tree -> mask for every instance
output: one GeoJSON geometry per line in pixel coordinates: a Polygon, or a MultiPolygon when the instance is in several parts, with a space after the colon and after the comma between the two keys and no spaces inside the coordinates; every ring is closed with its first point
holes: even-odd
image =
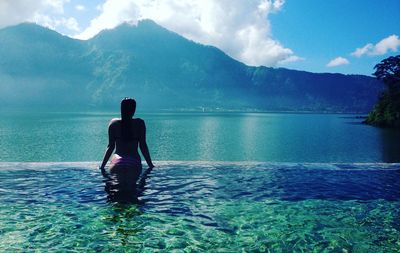
{"type": "Polygon", "coordinates": [[[397,89],[397,91],[400,87],[400,55],[396,55],[398,56],[392,56],[381,61],[381,63],[377,64],[374,68],[376,71],[372,74],[377,77],[378,80],[382,80],[387,86],[389,90],[393,89],[397,89]]]}
{"type": "Polygon", "coordinates": [[[382,127],[393,127],[400,128],[400,55],[392,56],[385,59],[375,66],[374,69],[377,70],[373,74],[378,80],[382,80],[388,89],[382,93],[380,97],[378,102],[370,113],[365,121],[365,123],[374,125],[382,127]]]}

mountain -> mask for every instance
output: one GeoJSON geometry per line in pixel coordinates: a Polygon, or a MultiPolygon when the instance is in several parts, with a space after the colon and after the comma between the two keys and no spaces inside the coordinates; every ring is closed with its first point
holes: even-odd
{"type": "Polygon", "coordinates": [[[50,108],[54,110],[115,109],[122,98],[128,96],[136,98],[140,106],[147,109],[181,109],[216,108],[242,110],[324,111],[335,112],[369,112],[383,87],[381,83],[368,76],[305,72],[279,68],[256,67],[248,66],[233,59],[217,48],[200,44],[186,39],[164,28],[149,20],[143,20],[136,26],[123,24],[111,30],[103,31],[93,38],[86,41],[72,39],[37,25],[26,23],[0,30],[0,105],[4,108],[50,108]]]}

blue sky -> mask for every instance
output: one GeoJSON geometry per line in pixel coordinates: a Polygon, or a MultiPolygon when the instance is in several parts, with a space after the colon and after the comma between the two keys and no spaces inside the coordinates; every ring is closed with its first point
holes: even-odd
{"type": "Polygon", "coordinates": [[[161,25],[189,39],[218,47],[234,58],[250,65],[280,67],[316,72],[335,72],[349,74],[360,74],[371,75],[374,65],[386,57],[399,54],[400,46],[400,0],[394,0],[270,0],[38,0],[34,1],[18,0],[1,0],[0,5],[0,28],[24,22],[34,22],[75,38],[88,39],[103,29],[110,29],[124,22],[128,22],[134,25],[142,19],[152,19],[161,25]]]}
{"type": "Polygon", "coordinates": [[[298,55],[306,59],[286,65],[288,67],[316,72],[331,72],[371,74],[376,63],[389,56],[400,54],[392,51],[382,55],[355,57],[350,54],[368,43],[375,44],[393,34],[400,36],[400,0],[367,0],[359,1],[355,0],[349,1],[345,0],[323,1],[317,0],[291,1],[287,0],[281,11],[270,18],[273,29],[272,33],[281,43],[290,48],[298,55]],[[330,60],[340,56],[349,60],[349,64],[329,68],[325,66],[330,60]]]}

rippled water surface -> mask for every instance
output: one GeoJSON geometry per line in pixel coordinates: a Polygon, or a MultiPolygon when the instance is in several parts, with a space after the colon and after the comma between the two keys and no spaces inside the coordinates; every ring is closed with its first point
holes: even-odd
{"type": "Polygon", "coordinates": [[[103,179],[94,163],[0,163],[0,252],[24,252],[28,251],[49,252],[59,251],[138,252],[236,252],[400,252],[400,164],[343,164],[251,163],[181,162],[159,162],[157,167],[151,172],[137,204],[125,204],[109,202],[103,179]]]}

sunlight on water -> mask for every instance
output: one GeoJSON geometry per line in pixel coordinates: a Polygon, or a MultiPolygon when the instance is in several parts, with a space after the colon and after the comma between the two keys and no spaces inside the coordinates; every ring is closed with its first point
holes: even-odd
{"type": "Polygon", "coordinates": [[[157,250],[185,252],[269,252],[397,252],[400,248],[400,164],[332,164],[250,163],[158,162],[159,166],[151,172],[139,204],[121,204],[108,202],[102,178],[94,163],[0,163],[0,249],[6,252],[35,251],[73,251],[136,252],[153,252],[157,250]]]}
{"type": "MultiPolygon", "coordinates": [[[[361,124],[362,120],[351,115],[317,114],[248,113],[142,113],[138,112],[137,116],[146,120],[148,144],[154,160],[205,161],[255,161],[290,162],[400,162],[400,132],[388,129],[380,129],[361,124]]],[[[24,113],[0,113],[0,161],[23,161],[101,161],[107,142],[107,126],[111,118],[119,117],[119,113],[24,113]]]]}

